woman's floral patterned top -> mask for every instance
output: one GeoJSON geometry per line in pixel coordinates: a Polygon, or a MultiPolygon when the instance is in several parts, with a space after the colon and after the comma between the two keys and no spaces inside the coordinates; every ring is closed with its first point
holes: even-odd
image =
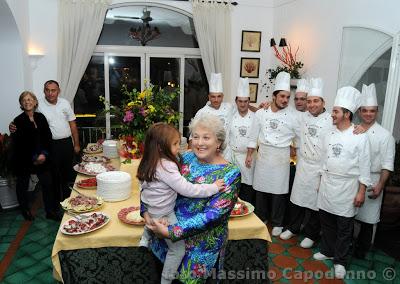
{"type": "MultiPolygon", "coordinates": [[[[218,275],[218,272],[222,267],[224,259],[224,249],[226,245],[228,236],[228,220],[231,212],[237,200],[240,184],[240,171],[238,167],[230,163],[213,165],[200,163],[193,152],[187,152],[183,154],[181,173],[187,180],[193,183],[212,183],[218,179],[224,179],[226,186],[230,188],[224,192],[220,192],[208,198],[188,198],[178,195],[176,202],[175,210],[178,221],[176,224],[169,225],[168,229],[171,240],[175,241],[185,239],[186,252],[179,270],[179,280],[185,283],[204,283],[206,278],[213,275],[218,275]],[[215,267],[217,260],[219,267],[215,267]],[[214,266],[216,269],[213,273],[214,266]]],[[[165,261],[165,256],[168,248],[165,242],[160,239],[154,238],[151,243],[150,247],[153,252],[161,261],[165,261]]]]}

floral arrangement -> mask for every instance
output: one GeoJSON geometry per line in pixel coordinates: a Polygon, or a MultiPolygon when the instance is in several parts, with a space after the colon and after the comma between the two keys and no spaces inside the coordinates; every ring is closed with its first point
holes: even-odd
{"type": "Polygon", "coordinates": [[[120,155],[126,158],[128,163],[132,159],[141,158],[144,147],[143,143],[146,130],[153,124],[157,122],[164,122],[175,125],[177,128],[180,117],[180,113],[172,108],[174,101],[180,94],[176,91],[166,90],[154,85],[145,82],[146,87],[142,92],[135,89],[129,91],[126,85],[123,85],[122,90],[124,98],[121,106],[113,106],[109,105],[109,110],[115,117],[119,123],[120,129],[120,133],[119,138],[123,140],[120,151],[120,155]]]}
{"type": "Polygon", "coordinates": [[[4,178],[8,177],[11,173],[11,169],[9,165],[10,161],[11,149],[11,140],[9,135],[0,133],[0,176],[4,178]]]}
{"type": "Polygon", "coordinates": [[[274,50],[275,56],[283,65],[279,66],[274,69],[268,69],[266,74],[269,74],[269,79],[271,80],[275,78],[279,72],[285,71],[285,72],[289,73],[292,79],[301,79],[300,70],[304,65],[302,62],[297,60],[297,54],[299,46],[293,54],[290,44],[282,47],[282,52],[279,51],[275,44],[272,45],[274,50]]]}

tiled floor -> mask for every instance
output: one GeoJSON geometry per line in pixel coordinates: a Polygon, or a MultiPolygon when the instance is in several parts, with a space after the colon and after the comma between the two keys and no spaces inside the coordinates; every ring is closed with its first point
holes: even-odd
{"type": "MultiPolygon", "coordinates": [[[[17,210],[4,211],[0,212],[0,254],[1,266],[6,267],[3,279],[0,278],[0,283],[57,283],[52,276],[52,265],[50,255],[59,224],[55,221],[47,220],[42,209],[38,209],[35,220],[31,223],[24,221],[17,210]],[[18,246],[18,242],[19,236],[23,237],[18,246]]],[[[269,248],[269,276],[274,283],[343,283],[343,281],[329,279],[333,274],[331,261],[318,262],[312,259],[312,254],[318,250],[301,249],[298,245],[298,239],[296,237],[284,242],[278,238],[274,238],[269,248]]],[[[348,269],[349,273],[344,283],[389,283],[396,284],[400,283],[400,262],[377,250],[372,250],[368,255],[366,260],[353,259],[348,269]],[[389,277],[393,271],[397,276],[392,281],[384,278],[384,270],[389,277]]]]}

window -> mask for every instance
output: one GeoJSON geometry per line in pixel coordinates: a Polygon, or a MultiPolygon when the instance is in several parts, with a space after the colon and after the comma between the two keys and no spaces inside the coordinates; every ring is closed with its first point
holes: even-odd
{"type": "Polygon", "coordinates": [[[75,112],[78,116],[77,122],[80,129],[87,127],[101,127],[103,133],[107,124],[107,133],[116,134],[112,129],[117,123],[104,115],[104,104],[98,100],[101,95],[113,105],[119,106],[123,98],[121,90],[122,85],[127,85],[129,89],[143,89],[143,83],[145,79],[150,80],[151,83],[171,90],[180,89],[180,97],[176,99],[175,108],[184,114],[179,127],[187,137],[187,127],[191,119],[200,108],[204,106],[207,101],[208,85],[197,42],[192,19],[186,12],[155,6],[132,5],[112,8],[107,13],[102,32],[93,56],[82,79],[74,100],[75,112]],[[153,39],[147,41],[144,47],[140,41],[129,36],[132,30],[142,30],[148,25],[148,31],[158,30],[159,34],[153,39]]]}

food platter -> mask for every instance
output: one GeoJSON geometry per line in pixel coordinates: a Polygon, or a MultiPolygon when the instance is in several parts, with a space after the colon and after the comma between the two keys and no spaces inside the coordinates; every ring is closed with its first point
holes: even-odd
{"type": "Polygon", "coordinates": [[[95,177],[90,178],[84,179],[77,181],[76,184],[79,188],[86,189],[96,189],[97,187],[97,181],[95,177]]]}
{"type": "Polygon", "coordinates": [[[144,225],[145,223],[144,219],[142,218],[140,216],[140,207],[138,206],[134,206],[130,207],[121,209],[118,213],[118,218],[123,222],[127,224],[136,225],[144,225]],[[134,218],[133,219],[129,216],[132,215],[133,215],[134,218]]]}
{"type": "Polygon", "coordinates": [[[242,200],[238,200],[236,203],[234,208],[231,213],[230,217],[240,217],[245,216],[251,214],[254,210],[254,206],[250,203],[242,200]]]}
{"type": "Polygon", "coordinates": [[[82,156],[82,161],[85,162],[102,163],[106,163],[110,162],[110,159],[104,156],[96,156],[86,155],[86,154],[82,156]]]}
{"type": "Polygon", "coordinates": [[[80,214],[73,218],[69,219],[60,226],[60,230],[63,234],[70,235],[79,235],[92,232],[99,229],[103,227],[110,221],[110,217],[106,213],[100,212],[95,212],[93,213],[86,213],[80,214]]]}
{"type": "Polygon", "coordinates": [[[100,144],[89,144],[84,150],[83,148],[83,152],[87,154],[97,154],[102,152],[103,150],[103,146],[100,144]]]}
{"type": "Polygon", "coordinates": [[[97,209],[101,207],[104,203],[103,199],[99,196],[91,196],[75,195],[77,196],[67,198],[62,202],[60,202],[61,205],[63,209],[67,211],[71,211],[79,213],[92,211],[97,209]]]}
{"type": "Polygon", "coordinates": [[[87,163],[88,162],[83,162],[79,164],[77,164],[72,168],[79,173],[86,175],[92,176],[96,176],[98,174],[109,171],[114,171],[115,169],[112,165],[103,163],[95,163],[91,162],[87,163]]]}

